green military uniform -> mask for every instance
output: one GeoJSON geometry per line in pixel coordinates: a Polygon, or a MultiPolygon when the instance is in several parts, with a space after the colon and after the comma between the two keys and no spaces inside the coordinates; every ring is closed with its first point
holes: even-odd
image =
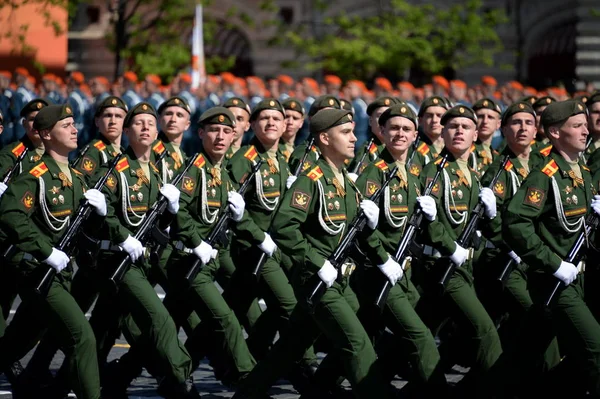
{"type": "MultiPolygon", "coordinates": [[[[293,174],[297,170],[298,166],[305,154],[307,149],[308,143],[304,143],[295,147],[295,148],[289,159],[289,167],[293,174]]],[[[302,167],[300,168],[300,172],[303,173],[311,169],[316,163],[320,156],[320,152],[318,148],[314,144],[311,149],[303,163],[302,167]]]]}
{"type": "MultiPolygon", "coordinates": [[[[471,210],[477,205],[480,190],[479,175],[472,169],[467,166],[468,160],[460,161],[449,155],[446,166],[431,193],[437,203],[437,219],[429,224],[426,233],[422,236],[424,244],[423,261],[424,274],[422,284],[425,292],[418,308],[432,310],[431,314],[420,311],[419,314],[435,332],[438,320],[431,319],[431,315],[443,315],[452,319],[458,326],[465,341],[471,343],[470,354],[474,361],[469,374],[481,377],[476,380],[480,390],[485,388],[486,381],[490,371],[502,353],[501,345],[495,326],[475,293],[472,266],[472,256],[461,266],[456,268],[440,299],[438,282],[450,261],[449,257],[456,251],[456,241],[467,223],[471,210]],[[427,309],[433,303],[436,309],[427,309]]],[[[469,118],[475,122],[474,111],[460,105],[447,111],[442,120],[459,116],[469,118]]],[[[423,170],[422,179],[426,187],[433,178],[441,159],[429,164],[423,170]]],[[[466,248],[472,254],[473,249],[466,248]]]]}
{"type": "MultiPolygon", "coordinates": [[[[532,152],[536,153],[541,152],[544,156],[548,156],[551,147],[550,144],[550,140],[546,136],[546,135],[538,131],[538,133],[534,139],[531,146],[532,152]]],[[[540,115],[546,107],[557,101],[552,97],[548,96],[544,96],[537,99],[532,105],[533,108],[536,114],[540,115]]]]}
{"type": "MultiPolygon", "coordinates": [[[[594,190],[589,170],[581,162],[570,164],[554,148],[543,166],[532,171],[509,203],[503,219],[504,236],[507,244],[529,265],[529,286],[533,302],[545,303],[558,280],[553,275],[558,269],[582,230],[594,190]]],[[[600,325],[584,301],[584,278],[581,273],[578,278],[566,287],[559,289],[549,307],[561,350],[578,365],[586,382],[584,386],[594,396],[600,395],[600,325]]],[[[542,116],[544,127],[561,123],[569,117],[586,112],[584,105],[573,100],[550,104],[542,116]]]]}
{"type": "Polygon", "coordinates": [[[477,142],[473,144],[471,152],[470,167],[477,171],[479,174],[483,175],[492,163],[499,155],[498,151],[486,146],[482,142],[477,142]]]}
{"type": "MultiPolygon", "coordinates": [[[[406,264],[405,277],[392,287],[383,312],[384,324],[392,331],[400,346],[402,354],[407,356],[415,371],[415,382],[429,387],[435,390],[445,387],[445,380],[440,362],[440,356],[437,350],[433,336],[414,310],[419,295],[411,280],[410,258],[406,264]]],[[[374,234],[378,242],[370,258],[373,264],[381,265],[387,261],[389,254],[394,254],[406,228],[408,220],[415,209],[416,199],[420,194],[419,168],[414,165],[407,170],[403,163],[404,171],[399,171],[379,200],[380,214],[378,228],[374,234]]],[[[396,162],[388,151],[384,150],[379,160],[367,166],[356,182],[357,188],[370,198],[382,185],[396,162]]],[[[359,268],[355,281],[359,286],[358,292],[361,301],[373,303],[385,281],[386,277],[375,267],[359,268]]],[[[367,304],[360,307],[370,308],[367,304]]],[[[430,394],[442,393],[434,391],[430,394]]],[[[390,111],[396,111],[393,106],[390,111]]],[[[397,115],[404,115],[406,112],[397,115]]],[[[387,111],[382,116],[386,115],[387,111]]]]}
{"type": "MultiPolygon", "coordinates": [[[[1,342],[2,363],[0,369],[5,369],[5,363],[21,359],[37,342],[46,327],[56,339],[61,349],[69,360],[67,369],[72,387],[79,398],[100,398],[100,387],[96,354],[96,342],[91,328],[82,311],[70,293],[72,267],[68,267],[54,277],[47,295],[39,297],[32,289],[44,274],[49,266],[42,264],[38,260],[47,259],[59,241],[83,196],[87,186],[80,174],[66,164],[61,167],[48,155],[44,155],[28,173],[18,177],[9,187],[2,200],[0,225],[17,249],[16,253],[6,265],[16,267],[20,295],[23,302],[1,342]],[[29,346],[25,348],[17,343],[29,342],[29,346]]],[[[90,225],[98,226],[102,221],[93,213],[89,221],[90,225]]]]}
{"type": "Polygon", "coordinates": [[[89,147],[78,163],[74,167],[84,175],[88,183],[93,182],[97,173],[101,166],[106,165],[119,154],[124,152],[124,149],[120,145],[117,149],[109,140],[103,136],[94,140],[89,143],[89,147]]]}
{"type": "MultiPolygon", "coordinates": [[[[586,149],[583,155],[583,159],[593,175],[600,169],[600,151],[597,150],[600,148],[600,137],[596,136],[595,138],[591,133],[590,135],[590,140],[586,149]]],[[[589,113],[591,110],[591,106],[595,103],[600,102],[600,92],[596,92],[591,96],[586,103],[589,113]]]]}

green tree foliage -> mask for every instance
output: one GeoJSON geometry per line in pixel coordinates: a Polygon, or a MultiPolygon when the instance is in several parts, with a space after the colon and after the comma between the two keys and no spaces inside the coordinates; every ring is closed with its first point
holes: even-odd
{"type": "Polygon", "coordinates": [[[307,34],[308,27],[296,31],[282,30],[272,43],[276,45],[291,45],[297,50],[298,54],[308,56],[312,61],[306,62],[300,57],[303,66],[307,71],[323,70],[336,74],[344,79],[370,79],[380,73],[389,73],[402,77],[409,69],[417,69],[429,76],[451,68],[455,70],[476,64],[493,65],[493,55],[502,49],[502,44],[494,28],[507,21],[501,10],[483,10],[481,0],[469,0],[447,7],[437,7],[430,4],[411,4],[404,0],[391,0],[389,8],[372,17],[350,16],[344,13],[324,19],[318,27],[312,26],[313,34],[307,34]],[[317,29],[324,32],[316,37],[313,32],[317,29]]]}

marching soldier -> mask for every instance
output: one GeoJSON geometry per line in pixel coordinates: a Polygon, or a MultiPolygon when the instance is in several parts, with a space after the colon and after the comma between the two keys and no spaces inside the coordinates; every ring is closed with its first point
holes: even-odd
{"type": "Polygon", "coordinates": [[[419,125],[423,131],[420,137],[421,142],[417,148],[418,159],[423,167],[437,158],[444,147],[444,140],[441,134],[443,127],[440,122],[443,115],[449,108],[445,98],[436,96],[425,99],[422,103],[418,113],[419,121],[419,125]]]}
{"type": "Polygon", "coordinates": [[[232,97],[223,103],[223,107],[227,108],[234,114],[236,122],[234,128],[235,137],[227,152],[226,157],[227,160],[231,158],[240,148],[244,139],[244,135],[250,128],[250,120],[251,111],[249,105],[242,99],[238,97],[232,97]]]}
{"type": "Polygon", "coordinates": [[[301,103],[297,99],[290,97],[281,103],[285,110],[285,129],[280,144],[280,148],[285,157],[288,162],[293,152],[294,152],[296,135],[304,122],[305,111],[301,103]]]}
{"type": "Polygon", "coordinates": [[[588,167],[591,171],[593,176],[600,167],[600,151],[597,150],[600,148],[600,92],[597,92],[591,95],[586,104],[589,113],[588,120],[588,128],[591,138],[583,155],[588,167]]]}
{"type": "Polygon", "coordinates": [[[440,358],[433,336],[414,310],[419,294],[411,281],[410,258],[404,271],[390,255],[395,253],[408,221],[415,209],[415,204],[419,203],[427,220],[433,221],[437,213],[434,198],[420,196],[421,191],[419,178],[420,168],[416,165],[407,165],[408,154],[417,134],[417,117],[407,104],[393,105],[380,116],[379,121],[381,133],[385,147],[379,156],[378,160],[368,165],[357,179],[356,186],[368,199],[379,189],[387,178],[387,174],[397,165],[400,169],[380,199],[380,221],[375,233],[374,250],[370,255],[372,264],[377,264],[378,268],[370,267],[360,268],[355,281],[359,287],[358,293],[362,303],[361,308],[371,312],[373,302],[382,286],[382,273],[393,285],[383,309],[383,322],[394,334],[402,352],[409,360],[415,371],[414,385],[412,389],[420,394],[428,393],[433,395],[445,393],[446,384],[440,358]],[[419,392],[419,388],[427,390],[419,392]]]}
{"type": "Polygon", "coordinates": [[[57,339],[61,349],[70,360],[67,366],[72,387],[78,397],[96,399],[100,398],[100,386],[94,334],[83,312],[70,294],[70,284],[73,270],[68,255],[56,247],[82,199],[86,199],[95,211],[88,222],[91,227],[101,225],[107,213],[107,206],[104,196],[97,190],[88,190],[81,174],[68,166],[68,153],[77,148],[77,130],[74,126],[73,113],[69,105],[53,105],[43,108],[36,116],[33,125],[45,147],[45,153],[31,169],[13,182],[7,191],[1,205],[0,225],[7,234],[9,242],[15,245],[17,252],[6,262],[17,269],[19,292],[23,302],[0,344],[2,356],[1,369],[5,369],[7,363],[24,356],[38,340],[46,328],[57,339]],[[35,294],[33,288],[46,272],[47,267],[53,267],[57,272],[46,295],[35,294]],[[30,342],[29,349],[15,342],[30,342]]]}
{"type": "Polygon", "coordinates": [[[548,105],[557,101],[552,97],[548,96],[544,96],[537,99],[533,104],[533,108],[536,113],[537,123],[537,134],[532,144],[532,149],[534,152],[538,152],[545,156],[548,156],[551,149],[550,141],[545,133],[545,129],[541,121],[541,115],[548,105]]]}
{"type": "Polygon", "coordinates": [[[589,212],[600,214],[600,197],[593,196],[594,190],[589,170],[579,159],[579,155],[585,148],[588,131],[585,105],[575,100],[551,103],[543,112],[541,122],[552,146],[552,150],[541,166],[531,172],[508,204],[503,220],[503,235],[507,245],[529,266],[528,286],[534,303],[546,303],[557,282],[562,283],[549,305],[560,349],[580,370],[581,384],[569,384],[568,390],[572,396],[574,388],[583,397],[586,389],[593,396],[600,396],[600,326],[585,302],[583,290],[583,271],[585,267],[585,259],[578,265],[567,262],[566,256],[576,240],[586,227],[585,219],[589,212]]]}
{"type": "MultiPolygon", "coordinates": [[[[469,352],[474,362],[463,386],[469,381],[476,384],[475,389],[481,392],[486,389],[486,382],[492,368],[502,353],[500,341],[494,324],[476,295],[473,284],[472,261],[473,248],[463,248],[456,241],[467,223],[472,209],[482,200],[485,210],[484,215],[488,220],[496,217],[496,206],[494,194],[489,188],[480,188],[478,173],[468,167],[471,146],[477,137],[475,112],[463,105],[452,108],[445,112],[439,123],[443,126],[441,137],[449,154],[448,161],[439,179],[433,187],[431,194],[435,198],[437,207],[437,219],[429,224],[426,232],[422,237],[424,242],[422,264],[424,271],[424,296],[418,304],[421,309],[419,313],[434,332],[437,328],[436,322],[431,318],[441,314],[457,324],[463,339],[474,344],[469,352]],[[450,278],[440,298],[439,294],[440,286],[439,281],[450,261],[457,267],[450,278]],[[426,305],[434,305],[430,310],[426,305]]],[[[422,178],[426,185],[433,179],[437,168],[437,162],[432,162],[423,169],[422,178]]],[[[437,115],[431,114],[431,126],[436,126],[437,115]]],[[[427,107],[427,112],[431,112],[431,107],[427,107]]]]}
{"type": "Polygon", "coordinates": [[[487,169],[499,153],[491,147],[493,136],[496,130],[500,129],[502,111],[499,105],[492,99],[486,98],[476,102],[473,106],[477,119],[477,126],[478,136],[477,141],[474,145],[471,155],[472,162],[471,167],[483,175],[487,169]]]}
{"type": "Polygon", "coordinates": [[[303,353],[322,332],[334,347],[355,395],[359,398],[387,398],[388,394],[377,363],[375,352],[367,334],[345,296],[353,266],[347,265],[340,271],[336,270],[327,259],[340,241],[359,209],[363,210],[368,220],[360,242],[368,241],[377,225],[379,210],[373,202],[361,199],[361,195],[344,170],[344,161],[353,156],[356,139],[353,133],[353,123],[350,111],[327,109],[319,112],[311,120],[311,133],[316,137],[322,156],[310,171],[300,176],[283,198],[282,206],[274,220],[273,230],[275,239],[292,259],[294,264],[293,285],[300,299],[292,316],[289,334],[281,337],[264,360],[258,363],[233,398],[249,398],[263,394],[303,353]],[[320,280],[328,287],[314,311],[310,310],[307,301],[315,285],[320,280]]]}

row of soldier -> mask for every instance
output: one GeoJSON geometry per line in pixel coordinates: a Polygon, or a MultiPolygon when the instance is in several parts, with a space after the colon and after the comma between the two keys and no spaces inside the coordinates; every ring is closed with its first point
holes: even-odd
{"type": "Polygon", "coordinates": [[[304,397],[344,397],[341,381],[347,378],[357,398],[394,396],[390,381],[398,374],[410,380],[402,393],[409,397],[450,394],[459,397],[511,397],[544,392],[546,396],[600,394],[600,335],[594,291],[583,287],[595,284],[597,264],[582,255],[593,250],[595,217],[600,211],[599,178],[594,161],[600,128],[600,95],[592,95],[585,104],[576,100],[555,102],[549,98],[514,103],[503,112],[493,99],[482,99],[471,108],[434,96],[425,100],[417,113],[392,97],[380,97],[368,106],[372,140],[357,150],[353,116],[333,95],[318,98],[308,112],[312,140],[294,148],[294,139],[306,116],[300,101],[267,99],[252,109],[239,97],[205,111],[197,122],[202,151],[190,156],[180,149],[183,135],[190,124],[190,108],[183,97],[171,97],[157,110],[144,101],[130,110],[119,97],[106,97],[94,116],[101,135],[69,165],[67,156],[78,147],[72,108],[33,100],[23,108],[25,137],[0,151],[0,165],[5,181],[0,184],[0,229],[2,233],[2,337],[0,341],[0,365],[21,397],[63,397],[72,389],[79,398],[122,398],[132,380],[145,368],[159,381],[158,394],[170,398],[199,397],[190,375],[207,356],[219,381],[237,389],[235,398],[263,398],[278,378],[287,378],[304,397]],[[66,252],[62,239],[82,203],[92,210],[77,238],[77,251],[66,252]],[[106,362],[114,341],[122,332],[132,347],[119,361],[106,362]],[[457,363],[471,368],[458,386],[450,389],[443,373],[457,363]],[[55,377],[49,373],[49,364],[59,348],[67,359],[55,377]],[[23,300],[9,326],[4,321],[17,293],[23,300]],[[491,147],[493,132],[501,127],[505,143],[496,150],[491,147]],[[56,273],[49,286],[41,290],[39,282],[50,266],[56,273]],[[40,342],[24,372],[18,361],[40,342]],[[250,126],[256,135],[247,146],[240,143],[250,126]],[[145,222],[158,211],[162,211],[147,235],[145,222]],[[158,283],[167,294],[162,303],[152,287],[158,283]],[[118,279],[114,267],[131,261],[118,279]],[[176,332],[183,327],[188,338],[182,344],[176,332]],[[129,138],[129,148],[122,149],[122,133],[129,138]],[[84,316],[96,300],[89,322],[84,316]],[[263,299],[268,307],[262,312],[257,299],[263,299]],[[319,363],[315,351],[328,353],[319,363]]]}

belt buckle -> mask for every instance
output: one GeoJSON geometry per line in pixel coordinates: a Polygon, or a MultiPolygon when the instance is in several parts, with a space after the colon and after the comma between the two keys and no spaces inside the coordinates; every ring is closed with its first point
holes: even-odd
{"type": "Polygon", "coordinates": [[[344,263],[341,268],[341,273],[343,277],[350,277],[351,273],[352,274],[356,267],[354,263],[348,262],[349,263],[344,263]]]}
{"type": "Polygon", "coordinates": [[[150,259],[151,251],[152,250],[148,247],[144,247],[144,252],[143,256],[146,261],[150,259]]]}
{"type": "Polygon", "coordinates": [[[586,262],[582,260],[578,263],[577,268],[579,272],[579,274],[581,274],[585,272],[586,264],[586,262]]]}
{"type": "Polygon", "coordinates": [[[403,261],[401,267],[404,272],[408,271],[411,268],[412,258],[411,256],[406,256],[403,261]]]}

